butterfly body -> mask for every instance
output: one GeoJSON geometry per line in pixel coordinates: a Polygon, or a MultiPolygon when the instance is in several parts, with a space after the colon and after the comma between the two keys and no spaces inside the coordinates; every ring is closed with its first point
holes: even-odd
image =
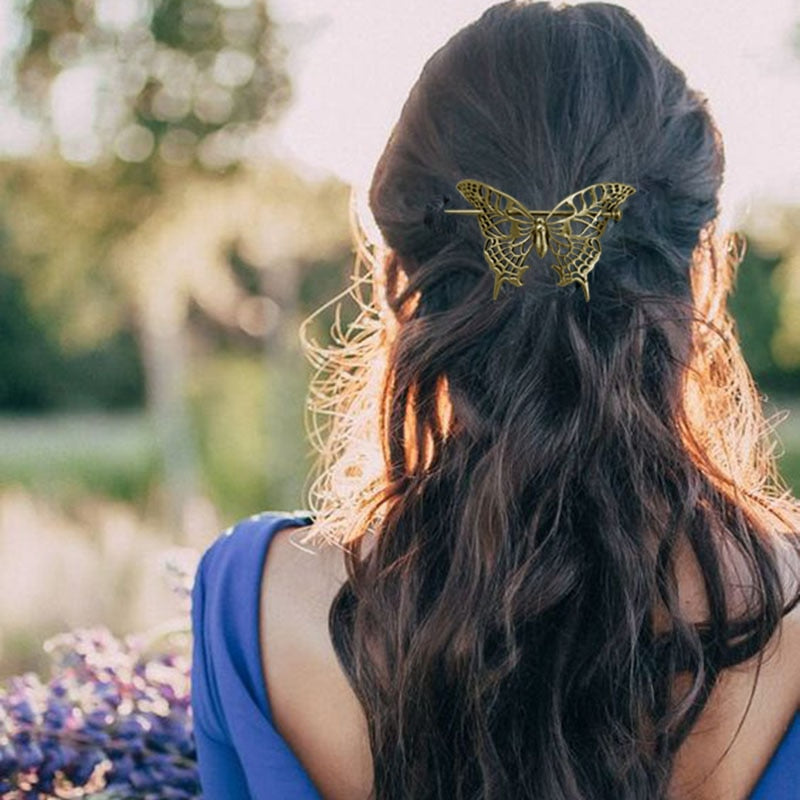
{"type": "Polygon", "coordinates": [[[542,258],[550,251],[556,262],[550,265],[559,275],[558,285],[563,286],[573,282],[581,284],[587,302],[589,298],[587,276],[599,259],[601,251],[599,240],[609,220],[618,221],[621,217],[620,205],[635,191],[634,187],[621,183],[602,183],[594,184],[570,195],[549,212],[532,211],[514,197],[477,180],[467,179],[457,183],[457,189],[474,208],[485,240],[484,256],[495,275],[493,299],[496,299],[503,281],[522,287],[521,276],[530,266],[524,263],[532,249],[542,258]]]}
{"type": "Polygon", "coordinates": [[[540,258],[546,254],[548,249],[548,236],[546,223],[546,219],[540,215],[534,218],[533,236],[534,240],[534,247],[540,258]]]}

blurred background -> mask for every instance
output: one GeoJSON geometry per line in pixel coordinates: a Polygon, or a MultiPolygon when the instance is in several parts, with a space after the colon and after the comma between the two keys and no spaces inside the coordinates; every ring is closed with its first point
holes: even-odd
{"type": "MultiPolygon", "coordinates": [[[[474,0],[353,0],[0,0],[0,586],[0,678],[44,665],[43,639],[76,626],[102,624],[121,635],[157,624],[173,612],[175,600],[163,577],[165,553],[199,551],[232,522],[259,511],[306,509],[307,477],[315,455],[305,434],[303,409],[311,370],[299,348],[298,323],[347,286],[354,256],[347,220],[351,186],[359,199],[406,94],[432,50],[491,3],[474,0]]],[[[800,6],[791,0],[772,0],[769,19],[750,2],[623,2],[708,99],[725,138],[728,163],[722,222],[745,235],[749,246],[732,303],[743,347],[783,446],[781,472],[796,492],[800,485],[800,6]]],[[[329,342],[333,313],[322,313],[310,331],[321,344],[329,342]]]]}

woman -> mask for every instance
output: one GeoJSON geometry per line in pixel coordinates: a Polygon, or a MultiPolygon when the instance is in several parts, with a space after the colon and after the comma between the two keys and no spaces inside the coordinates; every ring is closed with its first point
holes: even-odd
{"type": "Polygon", "coordinates": [[[797,535],[800,504],[781,488],[756,389],[739,350],[726,301],[742,251],[715,231],[724,152],[705,102],[626,10],[604,3],[563,6],[509,2],[493,6],[433,55],[413,88],[375,171],[368,199],[386,248],[369,277],[376,291],[354,328],[359,333],[321,363],[334,370],[311,391],[315,406],[331,415],[316,514],[269,512],[239,523],[206,552],[195,583],[193,692],[199,763],[207,798],[647,800],[797,799],[800,745],[800,620],[797,535]],[[570,229],[569,215],[549,215],[538,235],[523,210],[558,210],[574,194],[572,210],[594,198],[593,228],[570,229]],[[630,186],[623,206],[605,203],[597,184],[630,186]],[[310,552],[296,546],[298,535],[330,543],[310,552]],[[556,275],[538,253],[548,243],[556,275]]]}

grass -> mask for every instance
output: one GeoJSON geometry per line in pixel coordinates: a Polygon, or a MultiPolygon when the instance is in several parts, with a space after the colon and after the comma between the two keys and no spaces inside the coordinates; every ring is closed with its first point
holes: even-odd
{"type": "Polygon", "coordinates": [[[133,503],[144,496],[160,477],[160,462],[156,438],[147,416],[144,412],[121,414],[84,413],[80,414],[37,416],[0,416],[0,485],[19,484],[32,491],[66,502],[76,496],[95,494],[133,503]]]}

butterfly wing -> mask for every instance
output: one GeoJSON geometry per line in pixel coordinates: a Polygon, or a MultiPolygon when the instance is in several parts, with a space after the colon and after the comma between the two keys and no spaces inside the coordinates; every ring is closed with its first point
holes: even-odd
{"type": "Polygon", "coordinates": [[[620,207],[625,200],[636,191],[634,187],[621,183],[598,183],[585,188],[565,198],[550,212],[545,222],[548,233],[548,242],[556,262],[552,266],[559,275],[558,285],[562,286],[574,281],[580,283],[587,301],[589,297],[587,277],[599,259],[601,253],[600,238],[611,218],[619,219],[620,207]],[[569,212],[560,216],[557,212],[569,212]]]}
{"type": "Polygon", "coordinates": [[[469,203],[481,212],[478,216],[479,226],[485,238],[484,257],[495,275],[493,299],[496,299],[503,281],[522,287],[521,274],[530,267],[524,263],[533,245],[533,219],[523,204],[511,196],[481,182],[467,179],[459,182],[456,187],[469,203]]]}

